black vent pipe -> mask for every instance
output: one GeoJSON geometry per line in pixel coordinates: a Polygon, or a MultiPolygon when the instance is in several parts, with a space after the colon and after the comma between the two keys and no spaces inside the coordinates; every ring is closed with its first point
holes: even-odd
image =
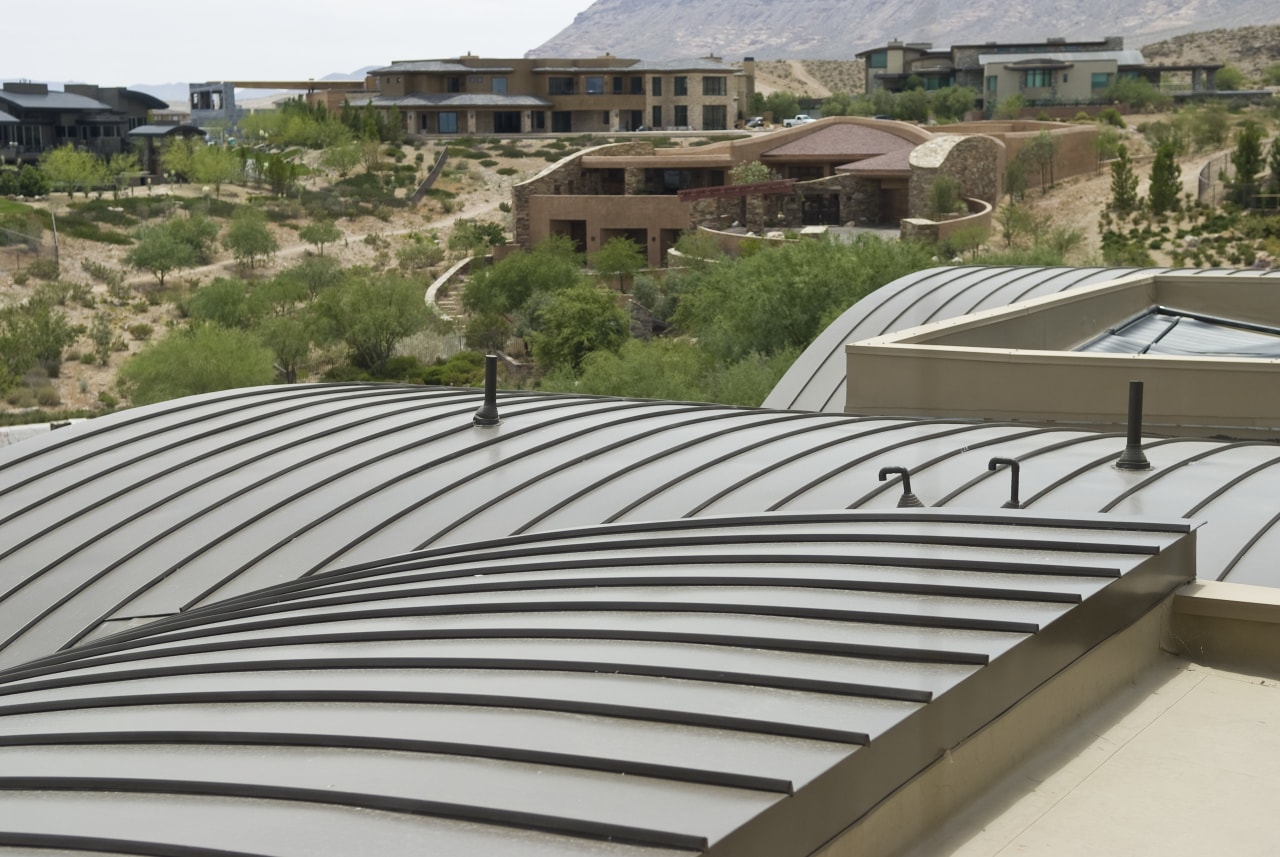
{"type": "Polygon", "coordinates": [[[910,471],[904,467],[884,467],[879,472],[879,481],[884,482],[890,474],[901,474],[903,493],[896,504],[900,508],[918,508],[924,505],[912,491],[910,484],[910,471]]]}
{"type": "Polygon", "coordinates": [[[1020,463],[1014,459],[999,457],[992,457],[988,464],[989,471],[996,471],[1001,465],[1009,468],[1011,475],[1011,491],[1010,498],[1001,508],[1022,509],[1019,497],[1020,471],[1020,463]]]}
{"type": "Polygon", "coordinates": [[[1129,470],[1151,470],[1151,466],[1142,448],[1143,394],[1143,381],[1131,380],[1129,384],[1127,439],[1125,448],[1115,463],[1116,469],[1129,470]]]}
{"type": "Polygon", "coordinates": [[[487,354],[485,358],[485,382],[483,403],[473,416],[473,425],[480,427],[488,427],[497,426],[500,422],[496,401],[497,385],[497,356],[493,354],[487,354]]]}

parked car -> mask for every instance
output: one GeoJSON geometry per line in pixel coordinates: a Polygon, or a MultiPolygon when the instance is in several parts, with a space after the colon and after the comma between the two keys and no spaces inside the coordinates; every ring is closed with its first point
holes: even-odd
{"type": "Polygon", "coordinates": [[[817,121],[815,119],[806,114],[799,114],[792,118],[784,120],[783,125],[788,128],[817,121]]]}
{"type": "Polygon", "coordinates": [[[745,128],[760,128],[764,127],[764,119],[760,116],[752,116],[745,123],[745,128]]]}

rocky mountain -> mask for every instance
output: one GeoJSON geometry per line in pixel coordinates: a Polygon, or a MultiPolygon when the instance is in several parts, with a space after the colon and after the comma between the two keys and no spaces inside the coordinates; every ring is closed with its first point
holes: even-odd
{"type": "Polygon", "coordinates": [[[526,54],[531,57],[584,57],[604,54],[658,60],[714,55],[733,61],[750,55],[757,59],[852,59],[857,52],[893,40],[931,42],[940,47],[989,41],[1038,40],[1058,36],[1075,39],[1092,39],[1121,34],[1134,48],[1191,31],[1280,23],[1280,4],[1273,0],[1142,0],[1122,4],[1109,0],[968,0],[962,3],[944,3],[939,0],[597,0],[560,33],[526,54]]]}
{"type": "Polygon", "coordinates": [[[1229,29],[1215,29],[1183,35],[1142,47],[1143,53],[1148,62],[1162,64],[1220,62],[1232,64],[1241,70],[1249,82],[1256,82],[1261,78],[1263,70],[1280,62],[1280,24],[1229,29]]]}

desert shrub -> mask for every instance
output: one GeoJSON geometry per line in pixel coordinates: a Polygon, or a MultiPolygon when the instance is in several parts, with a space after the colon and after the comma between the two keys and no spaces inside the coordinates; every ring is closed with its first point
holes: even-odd
{"type": "Polygon", "coordinates": [[[144,341],[150,338],[154,330],[151,324],[145,323],[139,323],[130,325],[126,328],[129,333],[135,340],[144,341]]]}
{"type": "Polygon", "coordinates": [[[1124,129],[1126,125],[1124,118],[1116,108],[1112,107],[1107,107],[1100,111],[1098,115],[1098,120],[1108,125],[1124,129]]]}
{"type": "Polygon", "coordinates": [[[496,171],[499,175],[508,176],[514,175],[518,172],[515,168],[511,167],[502,167],[496,171]]]}
{"type": "Polygon", "coordinates": [[[59,263],[55,260],[50,258],[41,258],[30,263],[26,270],[27,275],[35,278],[45,280],[55,280],[59,277],[60,273],[59,263]]]}

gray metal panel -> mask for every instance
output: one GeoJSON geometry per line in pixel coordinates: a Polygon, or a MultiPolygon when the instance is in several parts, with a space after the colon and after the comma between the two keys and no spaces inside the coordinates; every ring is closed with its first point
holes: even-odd
{"type": "MultiPolygon", "coordinates": [[[[961,266],[927,269],[902,277],[866,296],[830,324],[799,357],[766,398],[764,407],[840,413],[844,410],[845,344],[987,309],[1006,306],[1024,300],[1104,282],[1134,273],[1161,274],[1174,269],[1156,268],[1002,268],[961,266]]],[[[1177,269],[1180,275],[1207,275],[1280,276],[1280,272],[1232,271],[1201,269],[1177,269]]]]}
{"type": "MultiPolygon", "coordinates": [[[[915,469],[916,491],[926,503],[994,508],[1008,499],[1008,477],[985,469],[988,457],[1013,455],[1024,462],[1023,501],[1046,514],[1096,512],[1138,490],[1128,502],[1177,516],[1222,492],[1212,508],[1270,507],[1260,479],[1235,479],[1257,465],[1255,453],[1188,471],[1177,504],[1163,503],[1161,482],[1110,466],[1124,444],[1115,436],[979,422],[857,418],[685,404],[512,393],[501,396],[504,423],[496,429],[474,429],[469,418],[480,402],[476,391],[337,385],[266,388],[217,394],[112,415],[46,435],[0,452],[0,476],[9,484],[0,521],[0,564],[11,573],[0,579],[0,664],[17,664],[95,633],[100,622],[132,622],[284,582],[300,575],[417,549],[611,521],[640,521],[779,509],[816,511],[847,506],[885,508],[897,503],[897,480],[878,481],[878,469],[895,464],[915,469]]],[[[1239,526],[1210,526],[1202,535],[1202,575],[1215,577],[1257,534],[1243,523],[1272,524],[1246,515],[1239,526]]],[[[1182,449],[1160,445],[1149,452],[1158,468],[1226,443],[1197,440],[1182,449]]]]}
{"type": "Polygon", "coordinates": [[[349,853],[351,830],[367,830],[371,843],[396,835],[389,853],[443,849],[456,854],[627,853],[627,842],[662,850],[721,850],[743,854],[806,854],[932,761],[938,746],[951,746],[1155,602],[1191,572],[1185,525],[1096,517],[1066,520],[1007,513],[892,512],[754,516],[615,525],[432,549],[286,583],[211,604],[0,673],[0,843],[73,848],[104,840],[123,853],[172,853],[181,847],[282,854],[297,853],[273,831],[289,821],[332,836],[332,842],[309,841],[313,854],[349,853]],[[832,801],[833,779],[857,778],[859,799],[832,801]],[[829,807],[800,830],[787,815],[799,805],[829,807]],[[25,812],[32,797],[64,810],[60,827],[44,812],[25,812]],[[866,751],[891,754],[892,764],[859,762],[866,751]],[[158,809],[146,825],[133,809],[142,803],[158,809]],[[787,850],[767,845],[786,830],[787,850]]]}

